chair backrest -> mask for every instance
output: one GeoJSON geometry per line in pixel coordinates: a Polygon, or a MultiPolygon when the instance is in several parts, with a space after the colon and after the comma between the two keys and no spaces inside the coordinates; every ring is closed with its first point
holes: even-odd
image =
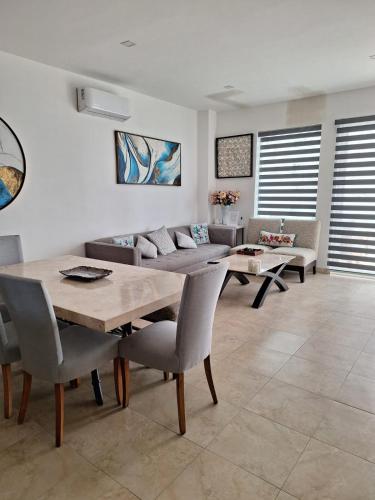
{"type": "Polygon", "coordinates": [[[19,235],[5,235],[0,237],[0,266],[15,264],[23,262],[23,254],[22,250],[21,239],[19,235]]]}
{"type": "Polygon", "coordinates": [[[211,351],[212,330],[216,305],[228,267],[228,263],[220,263],[216,264],[209,264],[203,268],[187,275],[185,281],[179,312],[177,328],[176,350],[176,354],[179,360],[181,372],[190,369],[209,355],[211,351]]]}
{"type": "Polygon", "coordinates": [[[281,226],[282,220],[274,218],[265,218],[255,217],[253,218],[249,218],[247,233],[247,243],[253,244],[257,244],[259,239],[259,235],[261,230],[274,233],[281,233],[281,226]]]}
{"type": "Polygon", "coordinates": [[[16,328],[23,365],[23,369],[30,374],[42,379],[49,380],[54,378],[58,365],[62,363],[63,357],[59,332],[55,315],[47,290],[41,281],[32,279],[0,274],[0,290],[13,322],[16,328]]]}
{"type": "Polygon", "coordinates": [[[295,245],[296,247],[309,248],[314,250],[318,252],[319,243],[320,235],[320,221],[316,220],[309,220],[289,219],[284,220],[283,232],[289,234],[296,234],[295,245]]]}

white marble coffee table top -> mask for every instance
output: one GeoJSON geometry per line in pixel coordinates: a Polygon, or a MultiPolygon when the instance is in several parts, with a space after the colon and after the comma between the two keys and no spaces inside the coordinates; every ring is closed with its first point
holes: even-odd
{"type": "Polygon", "coordinates": [[[251,275],[259,274],[272,269],[276,267],[289,262],[296,257],[282,254],[275,254],[268,252],[254,256],[250,256],[238,254],[234,254],[219,260],[229,262],[229,271],[238,272],[246,274],[253,274],[251,275]],[[259,273],[253,273],[248,270],[248,263],[249,259],[253,260],[257,260],[261,262],[260,270],[259,273]]]}

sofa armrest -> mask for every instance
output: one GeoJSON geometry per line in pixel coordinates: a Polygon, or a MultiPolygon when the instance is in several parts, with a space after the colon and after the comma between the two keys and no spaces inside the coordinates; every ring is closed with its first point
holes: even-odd
{"type": "Polygon", "coordinates": [[[218,225],[212,224],[208,226],[209,237],[211,243],[218,244],[228,245],[233,248],[236,244],[236,236],[237,230],[235,226],[218,225]]]}
{"type": "Polygon", "coordinates": [[[109,244],[101,242],[87,242],[85,245],[86,257],[107,261],[140,266],[142,261],[141,256],[141,252],[139,248],[123,247],[109,244]]]}

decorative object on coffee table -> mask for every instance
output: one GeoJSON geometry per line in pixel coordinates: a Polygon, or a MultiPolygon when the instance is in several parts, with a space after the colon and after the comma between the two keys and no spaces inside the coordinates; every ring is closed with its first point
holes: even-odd
{"type": "Polygon", "coordinates": [[[216,178],[229,178],[252,177],[253,136],[253,134],[245,134],[243,135],[239,135],[216,138],[216,178]]]}
{"type": "Polygon", "coordinates": [[[176,186],[181,186],[181,145],[180,143],[127,133],[120,131],[115,131],[115,138],[117,165],[117,184],[124,184],[172,185],[176,186]]]}
{"type": "Polygon", "coordinates": [[[0,118],[0,210],[4,208],[14,201],[20,192],[24,182],[26,170],[26,165],[24,153],[21,145],[15,133],[5,121],[0,118]]]}

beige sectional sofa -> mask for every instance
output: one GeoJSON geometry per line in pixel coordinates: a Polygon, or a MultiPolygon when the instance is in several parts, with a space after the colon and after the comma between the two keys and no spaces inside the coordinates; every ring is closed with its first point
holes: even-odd
{"type": "Polygon", "coordinates": [[[295,256],[295,257],[285,269],[298,271],[300,276],[300,281],[304,283],[306,272],[311,269],[315,275],[320,233],[320,222],[316,220],[286,219],[283,223],[282,219],[258,218],[249,218],[247,234],[247,243],[233,248],[230,251],[231,255],[239,249],[249,246],[262,249],[266,252],[270,252],[295,256]],[[258,244],[259,236],[261,230],[275,233],[279,233],[296,234],[295,246],[291,247],[282,247],[274,248],[258,244]]]}

